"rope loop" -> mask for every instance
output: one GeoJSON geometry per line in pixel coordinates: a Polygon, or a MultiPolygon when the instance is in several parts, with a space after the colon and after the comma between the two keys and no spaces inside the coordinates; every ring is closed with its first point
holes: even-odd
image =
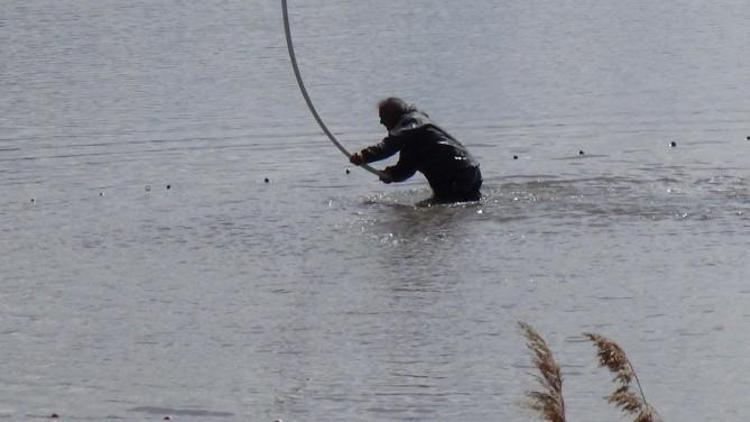
{"type": "MultiPolygon", "coordinates": [[[[349,159],[352,155],[341,144],[327,127],[315,108],[303,82],[294,51],[291,33],[287,4],[287,0],[281,0],[282,4],[283,16],[286,39],[289,54],[291,62],[298,85],[309,109],[319,126],[335,146],[349,159]]],[[[360,167],[380,177],[384,174],[380,171],[366,164],[361,164],[360,167]]]]}

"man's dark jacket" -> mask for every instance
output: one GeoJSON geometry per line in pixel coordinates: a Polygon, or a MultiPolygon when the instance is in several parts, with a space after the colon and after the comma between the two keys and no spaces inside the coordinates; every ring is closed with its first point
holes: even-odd
{"type": "Polygon", "coordinates": [[[461,143],[431,121],[427,115],[418,111],[412,111],[404,116],[379,144],[366,148],[361,153],[367,163],[387,158],[400,151],[398,163],[383,170],[396,182],[404,181],[419,171],[424,174],[433,190],[436,198],[450,200],[479,200],[479,189],[482,181],[478,163],[461,143]]]}

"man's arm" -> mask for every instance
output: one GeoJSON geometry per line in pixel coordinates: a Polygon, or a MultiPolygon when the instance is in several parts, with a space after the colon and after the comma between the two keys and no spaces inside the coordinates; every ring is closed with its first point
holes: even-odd
{"type": "Polygon", "coordinates": [[[415,163],[405,158],[402,153],[402,156],[399,160],[396,165],[387,167],[383,171],[385,177],[381,177],[381,180],[386,183],[397,182],[402,182],[413,176],[417,170],[415,163]]]}
{"type": "Polygon", "coordinates": [[[385,138],[378,144],[365,148],[359,152],[354,154],[350,158],[350,162],[356,165],[360,165],[377,161],[387,158],[393,155],[401,149],[401,143],[395,138],[390,136],[385,138]]]}

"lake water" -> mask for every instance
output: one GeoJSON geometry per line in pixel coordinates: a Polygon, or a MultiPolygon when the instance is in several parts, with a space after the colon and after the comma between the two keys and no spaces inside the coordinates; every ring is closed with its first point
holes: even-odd
{"type": "Polygon", "coordinates": [[[393,94],[415,103],[469,147],[483,165],[485,198],[480,204],[414,208],[431,193],[420,175],[403,184],[385,185],[349,163],[325,138],[306,109],[291,72],[278,1],[8,0],[0,8],[0,420],[29,420],[57,413],[64,420],[274,421],[534,421],[523,394],[536,386],[517,320],[530,323],[544,335],[562,366],[569,421],[624,420],[601,398],[613,389],[610,374],[597,367],[594,348],[580,334],[589,330],[614,338],[629,353],[649,400],[668,421],[738,421],[750,418],[750,354],[750,235],[750,120],[750,3],[744,0],[598,1],[290,1],[293,35],[303,75],[319,113],[352,152],[383,138],[375,103],[393,94]]]}

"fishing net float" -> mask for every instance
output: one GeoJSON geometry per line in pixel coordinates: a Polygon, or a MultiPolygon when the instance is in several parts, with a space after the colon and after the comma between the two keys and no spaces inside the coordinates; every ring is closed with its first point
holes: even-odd
{"type": "MultiPolygon", "coordinates": [[[[317,112],[307,91],[303,82],[294,51],[290,27],[287,5],[287,0],[281,0],[282,5],[284,25],[287,45],[290,58],[296,79],[297,83],[311,113],[320,127],[334,145],[349,159],[352,155],[341,144],[327,127],[317,112]]],[[[361,164],[360,167],[380,177],[382,172],[366,164],[361,164]]]]}

